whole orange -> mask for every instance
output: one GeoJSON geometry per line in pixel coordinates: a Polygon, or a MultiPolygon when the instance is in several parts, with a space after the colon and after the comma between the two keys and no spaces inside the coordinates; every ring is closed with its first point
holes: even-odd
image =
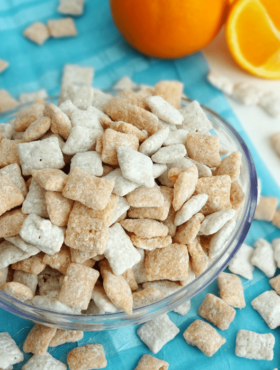
{"type": "Polygon", "coordinates": [[[228,5],[228,0],[110,0],[112,13],[115,24],[124,37],[134,48],[147,55],[160,58],[178,58],[192,53],[204,47],[216,36],[224,22],[226,16],[228,5]]]}

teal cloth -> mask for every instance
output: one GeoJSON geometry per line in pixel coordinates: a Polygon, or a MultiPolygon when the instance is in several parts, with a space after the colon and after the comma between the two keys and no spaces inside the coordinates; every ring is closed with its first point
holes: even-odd
{"type": "MultiPolygon", "coordinates": [[[[91,0],[86,3],[84,15],[75,19],[78,36],[73,38],[57,39],[49,39],[41,48],[22,36],[22,32],[27,26],[36,21],[45,21],[63,16],[56,12],[58,0],[0,0],[0,58],[8,60],[11,66],[0,77],[0,87],[8,90],[16,98],[19,93],[46,88],[50,96],[58,93],[63,67],[66,63],[94,66],[95,70],[94,86],[101,88],[110,88],[122,75],[128,75],[137,83],[153,84],[162,79],[179,79],[185,84],[185,93],[192,99],[196,99],[219,113],[237,129],[248,145],[254,158],[258,174],[262,181],[262,194],[280,197],[280,190],[221,92],[210,86],[206,79],[208,65],[201,53],[174,61],[166,61],[146,57],[131,48],[123,39],[112,22],[108,0],[91,0]]],[[[218,295],[217,281],[213,282],[207,289],[192,300],[192,308],[185,318],[173,312],[168,315],[180,329],[180,333],[155,356],[169,362],[171,370],[193,369],[197,370],[214,369],[232,370],[236,369],[273,370],[280,362],[280,353],[278,349],[280,342],[280,330],[270,330],[257,312],[252,308],[250,303],[256,296],[271,288],[265,275],[255,268],[253,281],[242,280],[245,289],[246,309],[238,310],[235,319],[227,331],[217,331],[227,339],[227,343],[211,358],[206,357],[195,347],[187,345],[181,333],[198,317],[197,311],[205,295],[206,291],[218,295]],[[235,356],[235,342],[238,329],[246,329],[261,333],[273,333],[276,339],[274,360],[270,362],[243,359],[235,356]]],[[[97,342],[103,344],[108,362],[107,370],[133,370],[144,353],[152,354],[136,334],[137,327],[127,327],[116,331],[104,332],[86,332],[82,341],[48,349],[50,353],[56,358],[65,363],[68,352],[75,347],[97,342]]],[[[16,341],[21,349],[25,339],[33,324],[0,309],[0,331],[9,332],[16,341]]],[[[270,224],[265,222],[254,221],[246,241],[250,246],[261,236],[269,241],[280,236],[280,231],[270,224]]],[[[14,366],[15,370],[21,369],[22,363],[14,366]]],[[[25,353],[25,363],[31,356],[25,353]]]]}

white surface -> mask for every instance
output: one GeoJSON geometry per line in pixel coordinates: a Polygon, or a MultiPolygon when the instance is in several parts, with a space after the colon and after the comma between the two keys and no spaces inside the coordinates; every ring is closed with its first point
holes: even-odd
{"type": "MultiPolygon", "coordinates": [[[[280,117],[273,118],[266,114],[260,107],[256,106],[249,107],[239,104],[230,97],[226,97],[228,101],[245,130],[278,184],[280,187],[280,159],[274,151],[270,143],[270,136],[274,133],[280,131],[280,117]]],[[[273,91],[280,96],[280,80],[267,80],[255,77],[242,70],[235,62],[228,50],[223,31],[203,50],[204,55],[208,61],[210,69],[228,77],[235,83],[245,81],[265,91],[273,91]]]]}

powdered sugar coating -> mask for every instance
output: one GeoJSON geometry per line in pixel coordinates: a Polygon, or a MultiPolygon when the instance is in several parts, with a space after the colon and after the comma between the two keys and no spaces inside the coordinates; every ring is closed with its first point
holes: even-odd
{"type": "Polygon", "coordinates": [[[102,344],[90,344],[80,347],[75,348],[67,354],[67,360],[70,370],[94,369],[99,369],[107,367],[107,362],[102,344]]]}
{"type": "Polygon", "coordinates": [[[190,198],[184,205],[176,214],[174,222],[176,226],[178,226],[184,223],[192,218],[195,214],[199,212],[206,203],[208,199],[208,195],[206,194],[199,194],[190,198]]]}
{"type": "Polygon", "coordinates": [[[122,171],[119,167],[105,176],[106,179],[111,179],[115,181],[113,191],[116,195],[123,196],[131,192],[135,189],[140,186],[140,185],[129,180],[122,175],[122,171]]]}
{"type": "Polygon", "coordinates": [[[212,129],[212,125],[211,123],[206,116],[200,105],[197,101],[192,101],[192,102],[180,110],[180,111],[184,118],[182,126],[182,128],[190,132],[193,132],[204,133],[207,131],[212,129]]]}
{"type": "Polygon", "coordinates": [[[81,169],[84,172],[91,175],[96,176],[102,176],[103,172],[102,162],[101,159],[100,154],[94,151],[90,151],[88,152],[75,154],[71,161],[71,163],[70,170],[71,170],[77,167],[81,169]]]}
{"type": "Polygon", "coordinates": [[[29,257],[29,254],[26,253],[11,243],[7,241],[3,241],[0,245],[1,249],[0,250],[0,269],[2,269],[10,265],[19,261],[21,261],[29,257]]]}
{"type": "Polygon", "coordinates": [[[209,257],[212,258],[214,257],[221,251],[228,241],[232,233],[236,226],[236,224],[235,220],[231,219],[232,220],[227,221],[223,227],[217,232],[213,235],[210,241],[209,248],[209,257]]]}
{"type": "Polygon", "coordinates": [[[139,150],[142,153],[148,156],[150,156],[154,154],[162,145],[168,136],[169,132],[169,128],[164,128],[159,130],[154,134],[147,139],[140,145],[139,150]]]}
{"type": "Polygon", "coordinates": [[[272,291],[267,291],[263,293],[254,299],[251,303],[254,309],[255,309],[259,312],[262,317],[266,322],[270,328],[270,329],[274,329],[280,325],[280,314],[279,316],[280,308],[280,298],[275,291],[271,290],[272,291]]]}
{"type": "Polygon", "coordinates": [[[232,219],[235,215],[235,210],[231,209],[227,210],[225,210],[213,213],[207,216],[206,216],[201,225],[199,233],[201,235],[211,235],[215,233],[221,229],[226,223],[228,221],[232,219]]]}
{"type": "Polygon", "coordinates": [[[30,214],[32,213],[44,218],[49,218],[45,197],[46,193],[46,190],[44,189],[32,178],[28,193],[25,200],[22,205],[22,210],[23,214],[30,214]]]}
{"type": "Polygon", "coordinates": [[[152,158],[153,162],[163,164],[171,163],[179,159],[184,157],[187,153],[185,146],[181,144],[174,144],[176,145],[172,145],[165,147],[160,148],[155,154],[153,154],[151,158],[152,158]]]}
{"type": "Polygon", "coordinates": [[[237,335],[236,342],[235,354],[240,357],[251,359],[260,360],[272,360],[274,355],[273,353],[273,349],[275,342],[275,337],[271,334],[259,334],[251,331],[245,330],[239,330],[237,335]]]}
{"type": "Polygon", "coordinates": [[[273,277],[276,271],[276,263],[274,259],[274,255],[272,245],[265,240],[261,238],[260,238],[254,243],[255,249],[251,258],[251,262],[257,267],[261,270],[269,277],[273,277]]]}
{"type": "Polygon", "coordinates": [[[177,125],[181,125],[183,121],[183,117],[181,113],[161,97],[159,96],[152,96],[145,99],[152,112],[153,113],[159,118],[168,123],[177,125]]]}
{"type": "Polygon", "coordinates": [[[43,356],[39,355],[34,355],[22,368],[22,370],[37,370],[45,368],[49,370],[66,370],[67,366],[54,358],[47,352],[43,356]]]}
{"type": "Polygon", "coordinates": [[[0,333],[0,351],[1,365],[4,369],[9,367],[10,366],[23,361],[24,359],[23,353],[21,352],[16,343],[12,338],[9,333],[5,332],[1,332],[3,333],[0,333]]]}
{"type": "Polygon", "coordinates": [[[254,266],[251,262],[251,258],[254,251],[254,248],[251,247],[243,243],[241,247],[231,261],[228,267],[230,271],[236,274],[240,275],[245,278],[251,280],[253,279],[253,274],[254,266]]]}
{"type": "Polygon", "coordinates": [[[74,126],[71,130],[68,138],[62,150],[64,154],[71,155],[82,152],[85,152],[89,150],[92,150],[97,139],[102,133],[102,131],[98,129],[91,129],[87,127],[81,126],[74,126]]]}

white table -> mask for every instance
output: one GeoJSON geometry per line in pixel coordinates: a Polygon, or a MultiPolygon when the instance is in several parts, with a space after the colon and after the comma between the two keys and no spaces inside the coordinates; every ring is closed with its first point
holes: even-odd
{"type": "MultiPolygon", "coordinates": [[[[268,115],[258,106],[245,106],[240,104],[229,97],[226,97],[242,125],[270,171],[280,187],[280,159],[274,151],[270,143],[270,136],[274,133],[280,131],[280,117],[274,119],[268,115]]],[[[267,80],[259,78],[249,74],[241,69],[236,63],[229,52],[227,47],[223,30],[207,47],[202,50],[209,64],[210,69],[226,76],[234,82],[248,82],[265,91],[274,91],[280,96],[280,80],[267,80]]]]}

